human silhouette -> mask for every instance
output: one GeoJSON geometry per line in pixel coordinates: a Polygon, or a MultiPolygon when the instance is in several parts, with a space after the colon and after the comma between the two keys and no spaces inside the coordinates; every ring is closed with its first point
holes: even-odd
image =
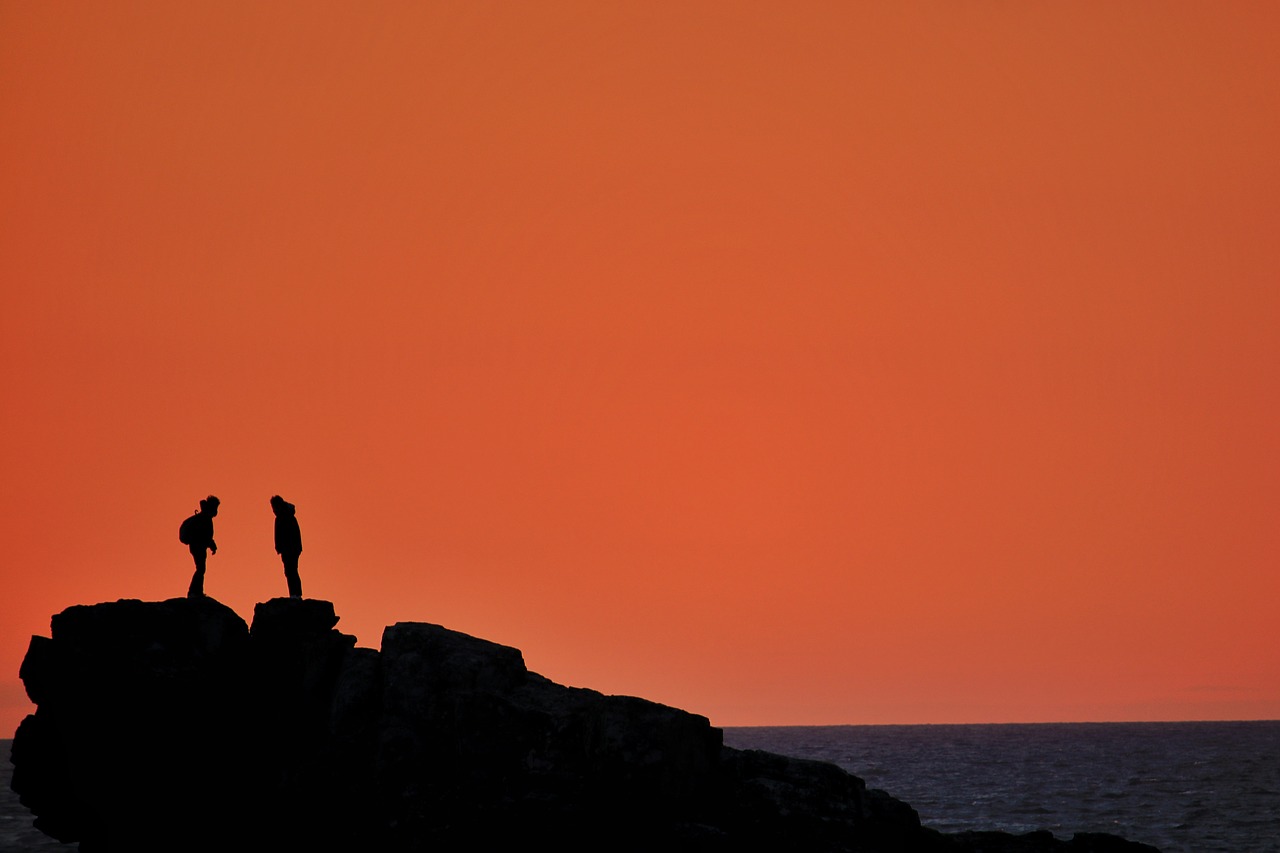
{"type": "Polygon", "coordinates": [[[216,496],[211,495],[199,502],[199,510],[180,525],[179,538],[182,543],[187,544],[195,564],[195,570],[188,592],[188,598],[199,598],[204,596],[203,587],[207,554],[211,553],[216,554],[217,547],[213,537],[214,533],[212,520],[217,514],[220,501],[216,496]]]}
{"type": "Polygon", "coordinates": [[[295,506],[277,495],[269,500],[275,515],[274,534],[276,551],[282,559],[290,597],[300,599],[302,595],[300,577],[298,571],[299,558],[302,551],[302,544],[295,506]]]}

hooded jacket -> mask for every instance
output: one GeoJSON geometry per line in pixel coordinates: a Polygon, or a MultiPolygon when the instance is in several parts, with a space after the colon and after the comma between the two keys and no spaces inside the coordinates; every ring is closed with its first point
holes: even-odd
{"type": "Polygon", "coordinates": [[[276,515],[274,528],[275,548],[276,552],[283,555],[296,555],[302,553],[302,545],[299,526],[296,518],[294,505],[286,501],[282,501],[276,509],[276,515]]]}

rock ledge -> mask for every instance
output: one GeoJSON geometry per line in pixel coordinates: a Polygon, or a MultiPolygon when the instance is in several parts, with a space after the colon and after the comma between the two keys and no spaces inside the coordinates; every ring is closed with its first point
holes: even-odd
{"type": "Polygon", "coordinates": [[[831,764],[727,747],[707,718],[645,700],[559,685],[527,670],[521,651],[427,623],[397,623],[384,630],[381,651],[354,647],[354,638],[337,631],[334,606],[326,601],[277,599],[256,605],[252,629],[230,609],[209,598],[145,602],[130,600],[70,608],[52,618],[51,638],[33,637],[20,673],[37,711],[20,725],[13,744],[14,787],[44,833],[92,853],[173,850],[446,851],[544,845],[561,850],[783,851],[1152,853],[1154,848],[1107,835],[1081,834],[1066,842],[1046,832],[1017,836],[994,832],[947,835],[921,827],[915,810],[831,764]]]}

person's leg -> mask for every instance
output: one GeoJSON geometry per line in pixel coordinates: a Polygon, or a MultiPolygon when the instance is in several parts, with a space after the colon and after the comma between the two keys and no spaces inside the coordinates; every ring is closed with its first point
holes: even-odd
{"type": "Polygon", "coordinates": [[[203,586],[206,564],[207,552],[206,548],[199,548],[191,546],[191,553],[195,563],[195,569],[188,593],[188,597],[193,598],[203,597],[203,586]]]}
{"type": "Polygon", "coordinates": [[[282,555],[282,557],[289,593],[291,598],[301,598],[302,596],[300,577],[298,571],[299,555],[282,555]]]}

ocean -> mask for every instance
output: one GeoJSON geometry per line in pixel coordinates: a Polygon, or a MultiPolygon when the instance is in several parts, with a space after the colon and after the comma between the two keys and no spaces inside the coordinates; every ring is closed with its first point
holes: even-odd
{"type": "MultiPolygon", "coordinates": [[[[1280,721],[1244,722],[773,727],[725,728],[725,744],[832,762],[915,807],[925,824],[943,831],[995,829],[1018,833],[1046,828],[1064,840],[1077,832],[1108,832],[1156,846],[1166,853],[1280,853],[1280,721]]],[[[31,853],[75,850],[75,845],[58,845],[31,827],[29,814],[9,789],[11,767],[5,759],[0,764],[0,853],[31,853]]],[[[0,756],[8,759],[10,741],[0,741],[0,756]]]]}
{"type": "Polygon", "coordinates": [[[1078,832],[1108,832],[1158,847],[1164,853],[1280,853],[1280,722],[1233,722],[773,727],[725,728],[725,744],[832,762],[915,807],[925,825],[944,831],[992,829],[1018,833],[1047,829],[1063,840],[1078,832]]]}

